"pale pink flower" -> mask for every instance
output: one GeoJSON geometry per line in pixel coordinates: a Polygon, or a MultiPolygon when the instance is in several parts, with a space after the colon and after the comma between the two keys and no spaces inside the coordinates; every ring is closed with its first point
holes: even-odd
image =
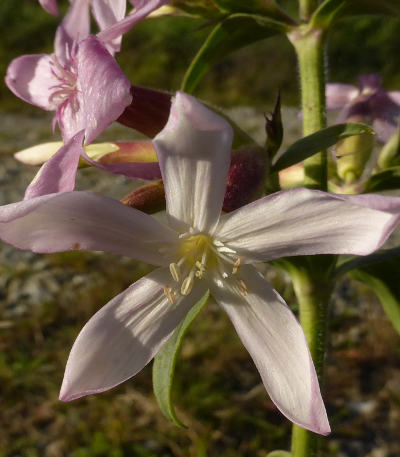
{"type": "Polygon", "coordinates": [[[326,102],[328,110],[333,110],[340,109],[341,111],[337,120],[338,123],[349,121],[356,122],[363,122],[371,124],[377,133],[380,140],[385,143],[396,132],[400,117],[400,91],[385,91],[382,87],[381,77],[376,74],[367,74],[358,76],[358,87],[340,83],[328,83],[326,87],[326,102]]]}
{"type": "Polygon", "coordinates": [[[69,357],[60,396],[65,401],[111,389],[139,372],[155,355],[171,335],[193,305],[208,291],[227,313],[254,362],[271,399],[290,420],[317,433],[327,434],[330,430],[315,371],[302,328],[284,301],[255,268],[254,264],[288,256],[341,253],[367,255],[381,246],[398,223],[400,208],[400,199],[380,196],[342,196],[306,189],[294,189],[267,196],[225,215],[221,215],[228,171],[233,133],[228,123],[188,95],[178,93],[173,102],[169,121],[154,141],[164,182],[167,206],[167,224],[114,200],[86,192],[74,192],[48,195],[9,205],[0,208],[0,239],[19,248],[45,253],[77,249],[105,251],[132,257],[158,266],[156,270],[133,284],[96,313],[85,326],[75,342],[69,357]]]}

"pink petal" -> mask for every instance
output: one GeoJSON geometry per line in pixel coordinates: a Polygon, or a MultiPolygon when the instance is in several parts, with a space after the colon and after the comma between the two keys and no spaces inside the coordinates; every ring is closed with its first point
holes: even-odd
{"type": "Polygon", "coordinates": [[[76,110],[73,103],[69,103],[64,110],[60,118],[60,127],[63,133],[64,142],[80,130],[85,128],[85,144],[90,143],[114,121],[121,115],[127,105],[131,103],[132,97],[130,93],[130,82],[123,73],[115,60],[95,36],[91,36],[80,42],[76,56],[78,93],[77,97],[78,109],[76,110]]]}
{"type": "Polygon", "coordinates": [[[227,280],[219,279],[211,288],[212,295],[228,314],[236,330],[244,345],[249,352],[260,374],[265,387],[271,398],[281,412],[291,421],[314,432],[326,435],[331,432],[324,405],[321,396],[317,377],[302,328],[283,300],[277,293],[257,271],[254,267],[244,266],[240,271],[239,276],[248,288],[248,295],[241,293],[239,285],[235,278],[227,280]]]}
{"type": "Polygon", "coordinates": [[[341,109],[359,94],[359,89],[351,85],[344,84],[338,83],[328,83],[326,86],[326,105],[328,110],[341,109]]]}
{"type": "Polygon", "coordinates": [[[88,36],[90,32],[90,25],[89,4],[90,0],[73,0],[68,11],[60,25],[57,29],[54,45],[55,49],[55,53],[62,64],[67,62],[74,45],[88,36]]]}
{"type": "Polygon", "coordinates": [[[156,270],[138,281],[112,300],[95,314],[82,329],[73,346],[68,360],[60,395],[61,401],[69,401],[83,396],[102,392],[110,389],[125,381],[140,371],[155,355],[167,340],[190,309],[204,295],[206,291],[201,281],[196,281],[195,287],[189,296],[179,296],[172,305],[168,300],[162,288],[172,281],[168,268],[156,270]]]}
{"type": "Polygon", "coordinates": [[[57,0],[39,0],[40,5],[50,14],[51,14],[55,16],[59,16],[59,11],[57,3],[57,0]]]}
{"type": "Polygon", "coordinates": [[[82,143],[85,132],[81,131],[74,136],[67,144],[60,149],[42,166],[40,170],[26,190],[24,198],[25,200],[53,193],[62,192],[68,192],[74,190],[76,176],[80,155],[83,151],[82,143]]]}
{"type": "Polygon", "coordinates": [[[345,254],[366,255],[381,247],[389,235],[398,224],[400,209],[400,198],[365,196],[344,196],[306,189],[298,188],[271,194],[222,217],[215,236],[231,248],[238,251],[247,261],[251,260],[266,261],[281,257],[314,254],[345,254]]]}
{"type": "MultiPolygon", "coordinates": [[[[101,30],[105,30],[111,26],[124,18],[126,10],[126,0],[97,0],[92,3],[92,9],[94,17],[101,30]]],[[[120,51],[121,42],[122,36],[121,36],[104,44],[109,51],[109,52],[113,54],[120,51]]]]}
{"type": "Polygon", "coordinates": [[[18,97],[27,102],[46,110],[55,110],[55,105],[50,100],[53,90],[52,88],[59,82],[52,73],[51,56],[46,54],[39,54],[37,55],[24,55],[13,60],[8,67],[5,81],[10,90],[18,97]]]}
{"type": "Polygon", "coordinates": [[[110,27],[98,33],[98,38],[104,42],[109,42],[121,36],[126,33],[134,26],[139,22],[146,18],[150,13],[159,8],[163,5],[169,2],[169,0],[137,0],[133,2],[135,6],[135,10],[130,14],[110,27]]]}
{"type": "Polygon", "coordinates": [[[400,91],[391,91],[387,92],[388,96],[397,104],[400,106],[400,91]]]}
{"type": "Polygon", "coordinates": [[[49,253],[76,250],[85,250],[104,251],[135,258],[145,262],[157,265],[164,265],[169,264],[170,260],[165,258],[158,250],[162,247],[173,246],[177,239],[177,234],[148,215],[124,205],[118,201],[98,195],[85,192],[69,192],[47,195],[0,207],[0,239],[20,249],[30,250],[39,253],[49,253]]]}
{"type": "Polygon", "coordinates": [[[153,141],[159,160],[165,188],[168,215],[170,222],[177,230],[186,231],[191,227],[199,231],[212,232],[218,221],[225,192],[227,175],[230,163],[230,156],[233,134],[232,128],[226,120],[217,115],[197,101],[194,97],[178,92],[172,104],[170,116],[167,124],[153,141]]]}

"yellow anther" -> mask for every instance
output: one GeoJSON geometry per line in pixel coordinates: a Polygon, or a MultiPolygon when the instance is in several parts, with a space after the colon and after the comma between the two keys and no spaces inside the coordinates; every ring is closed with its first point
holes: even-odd
{"type": "Polygon", "coordinates": [[[242,279],[238,279],[239,287],[239,289],[241,293],[243,296],[247,296],[248,294],[248,289],[246,285],[242,279]]]}
{"type": "Polygon", "coordinates": [[[174,304],[176,300],[175,299],[175,295],[171,288],[172,287],[166,286],[164,288],[164,293],[168,300],[171,304],[174,304]]]}
{"type": "Polygon", "coordinates": [[[182,284],[181,289],[181,294],[185,296],[189,295],[193,287],[194,282],[193,275],[194,274],[191,274],[185,278],[182,284]]]}
{"type": "Polygon", "coordinates": [[[180,274],[180,270],[179,265],[175,263],[171,263],[169,266],[170,272],[173,279],[177,282],[181,281],[180,280],[181,275],[180,274]]]}
{"type": "Polygon", "coordinates": [[[240,267],[242,263],[242,259],[240,258],[238,258],[235,262],[233,266],[232,273],[232,274],[236,275],[237,274],[240,267]]]}

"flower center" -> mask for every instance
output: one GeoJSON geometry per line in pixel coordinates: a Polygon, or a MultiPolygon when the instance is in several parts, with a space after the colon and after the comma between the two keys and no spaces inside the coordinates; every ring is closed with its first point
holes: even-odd
{"type": "MultiPolygon", "coordinates": [[[[208,235],[200,233],[200,234],[185,233],[180,236],[181,240],[178,247],[174,254],[177,260],[169,265],[171,276],[174,282],[172,286],[165,286],[164,292],[170,302],[174,304],[177,294],[185,296],[190,294],[196,279],[200,280],[210,275],[217,275],[221,276],[225,279],[232,275],[237,275],[242,261],[234,250],[226,246],[221,242],[212,238],[208,235]]],[[[242,280],[237,279],[239,288],[244,295],[247,295],[247,288],[242,280]]]]}
{"type": "Polygon", "coordinates": [[[50,97],[50,102],[60,108],[65,102],[69,101],[71,104],[74,111],[77,111],[79,107],[76,95],[78,91],[77,86],[77,76],[74,68],[72,64],[73,58],[69,58],[68,64],[62,65],[56,55],[52,55],[51,65],[52,67],[52,73],[59,82],[52,87],[53,91],[50,97]]]}

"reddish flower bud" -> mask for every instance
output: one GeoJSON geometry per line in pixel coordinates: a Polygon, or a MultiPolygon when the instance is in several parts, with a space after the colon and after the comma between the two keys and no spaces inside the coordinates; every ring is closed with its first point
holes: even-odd
{"type": "Polygon", "coordinates": [[[145,185],[144,185],[122,198],[120,201],[126,205],[144,212],[150,214],[163,210],[166,204],[164,186],[162,181],[154,181],[145,185]]]}
{"type": "Polygon", "coordinates": [[[238,150],[232,151],[231,164],[228,174],[226,191],[223,206],[223,211],[228,212],[232,211],[256,199],[261,193],[267,170],[267,163],[265,150],[254,147],[248,147],[238,150]]]}

